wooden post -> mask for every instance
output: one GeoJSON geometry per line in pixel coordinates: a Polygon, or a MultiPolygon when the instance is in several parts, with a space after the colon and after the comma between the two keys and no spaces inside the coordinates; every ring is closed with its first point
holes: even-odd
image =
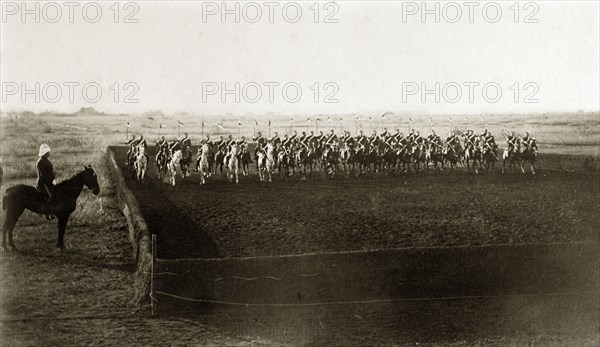
{"type": "Polygon", "coordinates": [[[154,316],[155,314],[155,308],[154,287],[154,267],[156,259],[156,234],[152,234],[152,238],[151,255],[152,255],[151,262],[151,279],[150,288],[151,310],[151,315],[154,316]]]}

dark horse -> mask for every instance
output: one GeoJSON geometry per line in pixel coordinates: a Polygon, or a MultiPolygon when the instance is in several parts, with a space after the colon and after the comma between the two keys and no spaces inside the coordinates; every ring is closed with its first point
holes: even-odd
{"type": "Polygon", "coordinates": [[[15,225],[23,212],[26,209],[39,214],[51,214],[56,216],[58,220],[58,238],[57,245],[59,249],[64,249],[64,236],[67,223],[71,213],[75,211],[76,207],[76,201],[85,185],[92,190],[93,195],[98,195],[100,191],[96,173],[90,166],[85,166],[83,170],[72,177],[60,183],[54,187],[53,195],[50,201],[33,187],[21,184],[8,188],[3,197],[2,206],[6,213],[5,219],[2,232],[2,246],[4,251],[7,251],[6,237],[8,233],[8,245],[12,250],[16,250],[13,240],[13,230],[15,225]]]}

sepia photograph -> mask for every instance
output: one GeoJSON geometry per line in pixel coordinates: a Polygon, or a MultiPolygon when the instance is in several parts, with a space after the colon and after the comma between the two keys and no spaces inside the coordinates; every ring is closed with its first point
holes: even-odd
{"type": "Polygon", "coordinates": [[[222,1],[1,1],[0,6],[0,181],[2,241],[0,252],[0,347],[75,346],[521,346],[600,347],[600,2],[595,0],[399,1],[376,0],[222,1]]]}

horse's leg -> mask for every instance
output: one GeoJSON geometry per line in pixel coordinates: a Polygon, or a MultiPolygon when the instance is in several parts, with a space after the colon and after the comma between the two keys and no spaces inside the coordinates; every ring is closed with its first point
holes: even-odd
{"type": "Polygon", "coordinates": [[[67,224],[70,215],[68,214],[58,215],[58,235],[57,246],[60,250],[65,248],[64,243],[64,237],[67,224]]]}
{"type": "Polygon", "coordinates": [[[523,165],[524,164],[524,160],[521,160],[519,161],[520,167],[522,174],[526,173],[525,172],[523,165]]]}
{"type": "Polygon", "coordinates": [[[18,250],[14,244],[13,237],[13,231],[15,226],[17,222],[24,210],[24,208],[12,208],[8,207],[6,213],[5,220],[3,225],[2,238],[2,246],[4,251],[13,250],[13,251],[18,250]],[[10,249],[7,249],[6,239],[8,235],[8,246],[10,246],[10,249]]]}

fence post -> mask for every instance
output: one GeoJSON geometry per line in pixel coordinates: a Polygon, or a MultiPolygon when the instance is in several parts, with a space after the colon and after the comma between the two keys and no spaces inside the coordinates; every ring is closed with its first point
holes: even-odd
{"type": "Polygon", "coordinates": [[[150,288],[151,310],[151,315],[154,316],[155,314],[155,308],[154,287],[154,268],[156,257],[156,234],[152,234],[151,259],[151,279],[150,288]]]}

